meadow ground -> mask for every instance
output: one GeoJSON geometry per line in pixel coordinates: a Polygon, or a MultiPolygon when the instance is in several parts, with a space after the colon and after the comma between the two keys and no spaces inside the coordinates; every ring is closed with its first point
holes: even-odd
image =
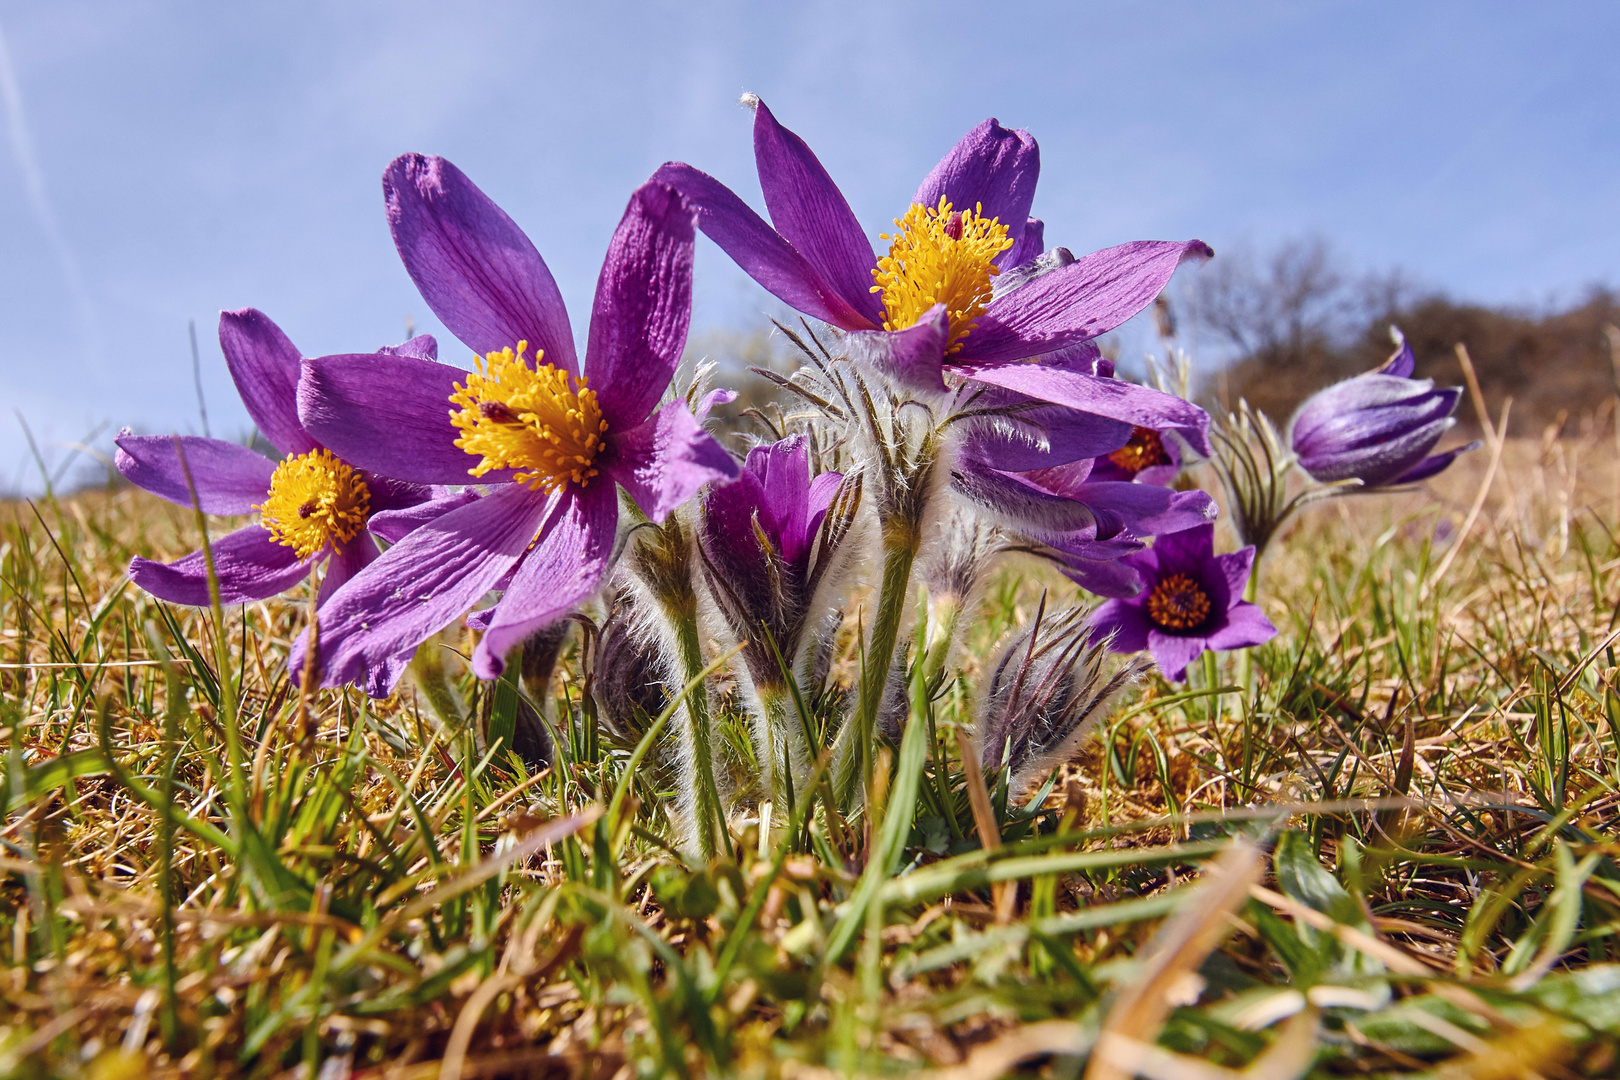
{"type": "MultiPolygon", "coordinates": [[[[1616,1076],[1620,1060],[1620,705],[1615,648],[1620,602],[1620,454],[1608,422],[1577,435],[1480,449],[1420,493],[1339,499],[1306,510],[1264,558],[1259,600],[1283,633],[1246,662],[1228,655],[1181,688],[1150,677],[1117,702],[1075,760],[1022,807],[991,779],[992,806],[976,808],[953,741],[996,640],[1074,589],[1028,562],[1001,572],[973,625],[959,670],[923,702],[934,737],[909,787],[898,762],[884,829],[907,794],[904,871],[863,891],[867,822],[816,817],[764,838],[746,808],[735,815],[730,858],[691,867],[670,850],[667,779],[654,744],[598,730],[575,634],[544,706],[558,733],[558,767],[533,772],[484,741],[522,708],[513,686],[474,684],[446,637],[415,686],[384,702],[323,691],[304,702],[282,665],[306,612],[301,595],[224,612],[164,607],[125,582],[131,554],[172,558],[197,545],[193,516],[128,488],[0,506],[0,843],[0,1076],[413,1076],[874,1074],[936,1069],[940,1075],[1287,1077],[1307,1075],[1616,1076]]],[[[741,718],[721,708],[730,769],[748,768],[741,718]]]]}

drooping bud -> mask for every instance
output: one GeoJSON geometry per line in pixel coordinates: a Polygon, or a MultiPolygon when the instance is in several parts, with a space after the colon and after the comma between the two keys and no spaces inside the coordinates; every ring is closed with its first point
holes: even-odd
{"type": "Polygon", "coordinates": [[[1411,378],[1416,362],[1410,347],[1397,333],[1398,348],[1384,367],[1325,388],[1308,399],[1293,418],[1290,441],[1300,466],[1319,483],[1357,479],[1367,488],[1418,482],[1442,471],[1467,447],[1434,456],[1429,454],[1441,437],[1456,423],[1453,414],[1460,400],[1461,388],[1436,389],[1432,380],[1411,378]]]}

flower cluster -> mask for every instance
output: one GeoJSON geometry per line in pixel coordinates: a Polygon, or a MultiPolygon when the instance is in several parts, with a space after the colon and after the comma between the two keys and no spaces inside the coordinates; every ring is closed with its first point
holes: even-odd
{"type": "MultiPolygon", "coordinates": [[[[303,358],[268,317],[250,309],[221,316],[220,345],[250,415],[281,461],[221,440],[121,434],[116,465],[133,484],[206,514],[259,516],[211,545],[219,601],[265,600],[318,573],[311,630],[293,648],[291,667],[380,696],[393,692],[419,647],[459,621],[477,637],[469,662],[478,678],[499,679],[516,651],[549,673],[571,617],[611,612],[593,650],[600,714],[612,738],[649,731],[650,711],[679,708],[675,750],[689,841],[710,853],[727,806],[754,796],[790,806],[819,761],[831,761],[837,790],[856,799],[876,744],[905,723],[905,662],[937,664],[969,620],[986,568],[1003,559],[1039,557],[1106,603],[1033,623],[1008,647],[981,699],[983,768],[1008,770],[1020,788],[1059,760],[1140,663],[1105,671],[1105,652],[1151,652],[1164,676],[1180,680],[1201,652],[1258,646],[1277,632],[1248,595],[1255,548],[1214,555],[1215,501],[1184,470],[1221,450],[1206,413],[1182,395],[1120,379],[1096,340],[1155,301],[1181,263],[1214,254],[1200,240],[1132,242],[1080,257],[1047,242],[1033,208],[1040,150],[1031,135],[987,120],[965,135],[927,175],[877,250],[809,146],[752,97],[755,155],[769,223],[718,180],[684,163],[668,163],[631,194],[600,271],[582,356],[552,272],[519,226],[448,160],[409,153],[384,172],[386,216],[402,262],[434,314],[468,351],[466,364],[443,362],[431,337],[371,352],[303,358]],[[701,230],[767,290],[808,317],[800,371],[766,374],[797,404],[722,442],[709,416],[733,391],[701,392],[702,372],[675,390],[690,321],[695,237],[701,230]],[[717,771],[706,691],[681,694],[732,643],[736,681],[753,717],[754,790],[717,771]],[[851,618],[861,651],[854,687],[828,676],[851,618]],[[930,643],[908,643],[903,633],[913,592],[925,595],[930,643]]],[[[1414,380],[1405,348],[1384,370],[1324,391],[1295,418],[1293,449],[1312,478],[1377,486],[1432,476],[1453,455],[1426,456],[1449,423],[1457,395],[1414,380]]],[[[210,603],[210,562],[201,551],[167,565],[136,558],[129,574],[148,593],[176,604],[210,603]]]]}

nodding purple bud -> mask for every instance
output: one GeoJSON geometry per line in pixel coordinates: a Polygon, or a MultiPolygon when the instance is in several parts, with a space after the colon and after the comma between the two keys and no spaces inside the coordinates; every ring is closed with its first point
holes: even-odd
{"type": "Polygon", "coordinates": [[[499,402],[486,400],[479,403],[479,413],[485,418],[500,424],[516,424],[520,422],[518,416],[508,407],[504,404],[499,402]]]}
{"type": "Polygon", "coordinates": [[[1405,341],[1383,368],[1329,386],[1309,398],[1296,413],[1291,430],[1291,445],[1301,467],[1319,483],[1358,479],[1368,488],[1420,481],[1444,469],[1462,450],[1427,456],[1445,432],[1456,424],[1453,414],[1462,395],[1459,387],[1436,389],[1432,380],[1409,378],[1416,363],[1405,341]]]}
{"type": "Polygon", "coordinates": [[[944,226],[944,233],[953,240],[960,240],[964,232],[965,213],[957,212],[948,216],[944,226]]]}

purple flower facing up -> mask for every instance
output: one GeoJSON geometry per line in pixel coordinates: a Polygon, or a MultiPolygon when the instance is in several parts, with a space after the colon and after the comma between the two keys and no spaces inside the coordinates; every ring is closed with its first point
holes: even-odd
{"type": "Polygon", "coordinates": [[[660,406],[684,347],[690,314],[694,213],[673,188],[652,182],[636,190],[610,244],[598,282],[582,372],[565,308],[550,271],[522,230],[461,172],[442,158],[406,154],[391,164],[383,177],[389,222],[404,265],[432,310],[478,357],[475,372],[423,358],[344,356],[306,363],[299,389],[299,416],[324,443],[357,464],[426,484],[486,484],[488,493],[416,530],[332,596],[321,623],[320,659],[325,685],[352,680],[394,655],[409,651],[458,618],[491,590],[503,591],[497,607],[477,613],[483,633],[473,659],[473,671],[485,679],[500,676],[508,649],[596,592],[609,563],[619,515],[616,487],[622,486],[650,519],[659,521],[709,481],[736,476],[737,465],[680,400],[660,406]]]}
{"type": "Polygon", "coordinates": [[[1460,399],[1461,388],[1435,389],[1432,380],[1412,378],[1416,360],[1404,339],[1384,367],[1323,389],[1308,399],[1294,416],[1290,443],[1301,467],[1319,483],[1357,479],[1370,488],[1418,482],[1442,471],[1461,453],[1478,445],[1474,443],[1442,454],[1429,455],[1443,434],[1457,423],[1452,415],[1460,399]]]}
{"type": "Polygon", "coordinates": [[[1213,554],[1213,526],[1208,524],[1157,539],[1152,548],[1124,556],[1121,560],[1139,573],[1144,587],[1134,598],[1109,600],[1096,610],[1091,623],[1098,632],[1114,632],[1111,649],[1122,654],[1150,650],[1166,679],[1184,681],[1188,665],[1206,650],[1227,651],[1259,645],[1278,633],[1256,604],[1242,599],[1253,564],[1254,547],[1219,556],[1213,554]]]}
{"type": "MultiPolygon", "coordinates": [[[[211,544],[222,602],[236,603],[267,599],[295,586],[323,562],[327,567],[316,602],[323,608],[339,588],[380,556],[372,534],[397,541],[415,524],[461,500],[434,497],[432,489],[361,468],[328,449],[299,422],[295,403],[302,356],[280,329],[263,312],[247,309],[221,314],[219,336],[226,361],[241,398],[262,435],[285,456],[278,465],[248,447],[216,439],[181,437],[184,467],[174,437],[120,434],[115,466],[132,483],[181,506],[193,505],[185,474],[188,468],[200,507],[206,513],[224,515],[260,514],[260,521],[214,540],[211,544]]],[[[146,592],[171,603],[204,606],[210,603],[205,558],[199,550],[169,565],[138,557],[130,562],[130,578],[146,592]]],[[[367,674],[366,689],[375,694],[388,693],[404,668],[401,660],[389,657],[367,674]]],[[[431,358],[437,352],[433,338],[424,336],[378,354],[431,358]]]]}
{"type": "Polygon", "coordinates": [[[768,224],[719,181],[683,163],[668,163],[654,175],[683,193],[699,213],[699,226],[754,279],[793,308],[848,332],[848,352],[913,390],[944,391],[947,377],[1000,387],[1132,425],[1189,429],[1199,452],[1207,452],[1207,414],[1173,395],[1099,376],[1091,367],[1098,354],[1093,339],[1126,321],[1157,298],[1182,260],[1213,254],[1202,241],[1129,243],[1076,259],[1065,249],[1044,250],[1043,223],[1029,217],[1039,170],[1039,147],[1030,135],[987,119],[960,140],[925,179],[890,235],[887,255],[878,257],[839,189],[803,140],[777,122],[763,101],[755,105],[754,142],[758,174],[772,224],[768,224]]]}

